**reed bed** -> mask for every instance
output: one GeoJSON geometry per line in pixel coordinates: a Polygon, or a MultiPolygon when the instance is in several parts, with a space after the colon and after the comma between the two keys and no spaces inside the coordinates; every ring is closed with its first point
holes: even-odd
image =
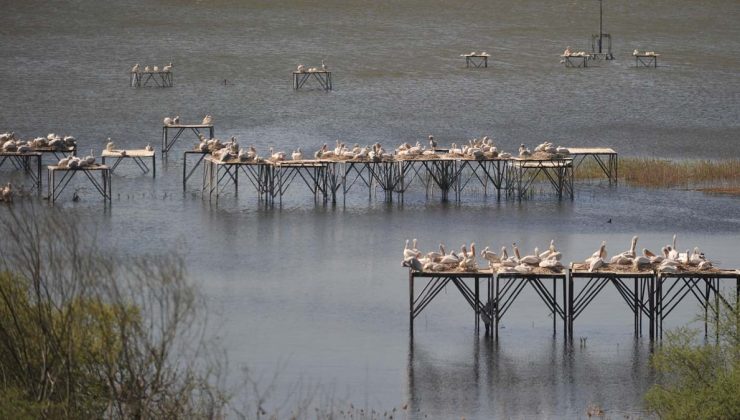
{"type": "MultiPolygon", "coordinates": [[[[698,189],[702,191],[729,194],[740,194],[740,159],[733,159],[712,161],[708,160],[686,160],[676,161],[667,159],[627,157],[619,159],[619,178],[623,180],[629,185],[643,187],[666,187],[671,188],[680,187],[698,189]],[[723,188],[706,188],[719,186],[723,188]]],[[[605,177],[597,163],[592,161],[585,161],[574,174],[577,179],[596,179],[605,177]]]]}

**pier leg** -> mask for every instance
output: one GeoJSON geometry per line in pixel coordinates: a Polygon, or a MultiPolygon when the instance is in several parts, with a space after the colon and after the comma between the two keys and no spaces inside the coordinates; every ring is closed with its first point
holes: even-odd
{"type": "Polygon", "coordinates": [[[573,337],[574,312],[574,307],[573,309],[574,304],[573,299],[574,301],[574,284],[572,274],[572,272],[569,272],[568,281],[568,302],[567,306],[568,322],[569,337],[573,337]]]}
{"type": "Polygon", "coordinates": [[[498,341],[499,321],[500,317],[499,310],[500,288],[499,280],[498,276],[495,276],[495,299],[493,300],[494,320],[494,327],[495,341],[498,341]]]}
{"type": "Polygon", "coordinates": [[[634,319],[635,337],[637,338],[639,335],[639,322],[638,317],[640,317],[640,304],[638,299],[639,297],[639,286],[638,281],[639,281],[637,277],[635,277],[634,280],[634,319]]]}
{"type": "Polygon", "coordinates": [[[705,280],[705,290],[703,306],[704,308],[704,320],[705,340],[708,336],[708,309],[710,294],[710,287],[709,280],[705,280]]]}
{"type": "Polygon", "coordinates": [[[553,337],[556,337],[556,318],[557,314],[556,310],[557,302],[556,281],[556,278],[553,278],[553,286],[552,290],[553,298],[553,306],[552,310],[553,326],[553,337]]]}
{"type": "Polygon", "coordinates": [[[567,301],[567,296],[566,289],[567,291],[566,279],[564,278],[562,283],[563,303],[563,329],[564,339],[567,341],[569,337],[568,324],[568,313],[569,313],[567,301]]]}
{"type": "Polygon", "coordinates": [[[409,270],[409,318],[410,332],[413,336],[414,316],[414,310],[413,306],[414,298],[414,279],[413,274],[411,270],[409,270]]]}
{"type": "Polygon", "coordinates": [[[475,301],[476,305],[475,310],[475,327],[476,335],[479,335],[480,315],[480,308],[479,301],[480,303],[479,292],[479,278],[475,276],[475,301]]]}

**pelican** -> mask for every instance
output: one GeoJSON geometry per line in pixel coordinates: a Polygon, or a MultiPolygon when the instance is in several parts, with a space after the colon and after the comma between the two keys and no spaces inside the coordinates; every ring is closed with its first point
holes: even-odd
{"type": "Polygon", "coordinates": [[[481,256],[491,264],[499,263],[502,261],[501,260],[498,255],[494,252],[489,250],[489,247],[487,247],[481,251],[481,256]]]}
{"type": "Polygon", "coordinates": [[[415,257],[410,257],[412,258],[406,259],[403,261],[402,266],[405,266],[410,268],[415,271],[423,271],[423,266],[419,259],[415,257]]]}
{"type": "Polygon", "coordinates": [[[414,257],[418,257],[421,255],[416,250],[409,248],[409,242],[411,242],[407,239],[406,238],[405,245],[403,252],[404,258],[405,260],[414,257]]]}
{"type": "Polygon", "coordinates": [[[443,246],[440,242],[439,248],[439,252],[433,251],[427,253],[426,257],[433,261],[438,262],[445,255],[443,246]]]}
{"type": "Polygon", "coordinates": [[[292,160],[302,160],[303,156],[300,148],[296,149],[291,155],[292,160]]]}
{"type": "Polygon", "coordinates": [[[179,116],[175,116],[172,120],[172,124],[175,125],[179,125],[180,123],[180,118],[179,116]]]}
{"type": "Polygon", "coordinates": [[[202,123],[202,125],[211,125],[213,122],[212,116],[211,115],[207,115],[203,118],[202,123]]]}
{"type": "Polygon", "coordinates": [[[2,201],[7,202],[12,202],[13,196],[12,184],[9,182],[2,188],[1,195],[2,201]]]}
{"type": "Polygon", "coordinates": [[[132,73],[136,73],[140,72],[140,65],[137,63],[136,63],[131,70],[132,73]]]}
{"type": "Polygon", "coordinates": [[[633,56],[639,55],[639,51],[638,49],[634,49],[633,54],[633,56]]]}
{"type": "Polygon", "coordinates": [[[512,247],[515,256],[515,260],[516,262],[520,262],[521,258],[520,252],[515,242],[512,247]]]}
{"type": "Polygon", "coordinates": [[[322,71],[327,71],[328,69],[328,68],[325,64],[324,60],[322,59],[321,63],[321,67],[322,71]]]}
{"type": "Polygon", "coordinates": [[[163,122],[165,126],[169,126],[173,124],[173,121],[171,117],[165,117],[163,121],[163,122]]]}
{"type": "Polygon", "coordinates": [[[298,64],[296,71],[299,73],[301,73],[305,72],[305,66],[302,64],[298,64]]]}
{"type": "Polygon", "coordinates": [[[590,263],[592,259],[605,258],[607,254],[606,251],[606,243],[607,242],[603,241],[602,242],[599,249],[593,253],[591,257],[587,258],[585,262],[590,263]]]}
{"type": "Polygon", "coordinates": [[[527,157],[531,156],[531,153],[529,149],[524,146],[526,145],[522,144],[521,144],[519,148],[519,156],[522,157],[527,157]]]}
{"type": "MultiPolygon", "coordinates": [[[[664,257],[661,255],[657,255],[647,249],[643,249],[643,255],[648,258],[650,259],[651,263],[659,263],[663,261],[664,257]]],[[[667,252],[667,251],[664,247],[663,250],[667,252]]]]}
{"type": "Polygon", "coordinates": [[[520,259],[520,263],[524,264],[533,265],[537,265],[539,264],[541,260],[539,256],[539,252],[538,248],[535,248],[534,253],[533,255],[527,255],[523,257],[520,259]]]}
{"type": "Polygon", "coordinates": [[[527,274],[532,272],[533,270],[534,269],[530,266],[525,264],[519,264],[514,267],[515,271],[521,274],[527,274]]]}
{"type": "Polygon", "coordinates": [[[539,262],[539,267],[546,268],[555,269],[559,269],[563,268],[563,266],[561,262],[557,259],[551,258],[547,258],[539,262]]]}
{"type": "Polygon", "coordinates": [[[106,147],[106,151],[111,152],[113,151],[115,146],[113,140],[112,142],[111,138],[108,138],[107,141],[106,147]]]}
{"type": "Polygon", "coordinates": [[[169,64],[164,66],[162,70],[164,72],[169,72],[171,71],[173,66],[171,62],[169,64]]]}
{"type": "Polygon", "coordinates": [[[159,67],[155,65],[154,67],[153,65],[153,72],[159,72],[159,67]]]}
{"type": "Polygon", "coordinates": [[[151,72],[151,70],[150,66],[145,66],[144,71],[145,72],[151,72]]]}
{"type": "Polygon", "coordinates": [[[248,151],[247,153],[247,157],[250,159],[256,159],[257,157],[257,152],[254,146],[250,146],[248,151]]]}
{"type": "Polygon", "coordinates": [[[145,145],[145,150],[149,152],[153,151],[153,147],[149,144],[148,143],[146,147],[145,145]]]}

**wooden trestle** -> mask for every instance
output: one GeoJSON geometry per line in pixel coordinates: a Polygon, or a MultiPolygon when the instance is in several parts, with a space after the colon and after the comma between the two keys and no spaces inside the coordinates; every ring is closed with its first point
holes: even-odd
{"type": "Polygon", "coordinates": [[[171,71],[166,72],[164,71],[156,71],[158,72],[151,71],[147,72],[142,71],[138,72],[130,72],[130,86],[139,88],[142,87],[173,87],[173,75],[171,71]]]}
{"type": "Polygon", "coordinates": [[[312,72],[305,71],[303,72],[293,71],[293,88],[296,90],[303,88],[308,81],[312,78],[317,82],[322,90],[328,91],[333,89],[332,78],[332,73],[329,71],[320,70],[322,71],[310,71],[312,72]]]}
{"type": "Polygon", "coordinates": [[[162,155],[165,156],[180,137],[186,130],[190,130],[195,135],[196,141],[200,141],[201,130],[207,130],[209,138],[214,138],[214,124],[192,124],[186,125],[180,124],[182,125],[163,125],[162,132],[162,155]],[[175,131],[174,136],[170,137],[169,133],[170,129],[175,131]]]}
{"type": "Polygon", "coordinates": [[[705,338],[708,333],[707,321],[710,313],[718,323],[721,308],[737,310],[740,300],[740,272],[715,269],[707,272],[688,272],[680,274],[659,274],[651,270],[630,272],[609,271],[593,272],[573,269],[572,264],[568,272],[545,274],[492,273],[490,269],[482,269],[475,272],[420,272],[409,269],[409,316],[410,330],[413,335],[414,321],[449,284],[454,285],[474,312],[474,327],[477,334],[480,330],[480,322],[484,322],[486,335],[498,340],[498,329],[500,321],[527,285],[532,287],[552,314],[553,322],[553,335],[557,334],[557,319],[563,320],[563,337],[573,340],[574,332],[574,322],[609,284],[614,286],[634,316],[634,331],[636,337],[643,335],[643,316],[648,321],[650,341],[662,339],[663,321],[688,295],[694,296],[705,311],[705,338]],[[734,302],[720,292],[722,281],[735,288],[735,298],[734,302]],[[558,287],[563,300],[558,300],[558,287]]]}
{"type": "Polygon", "coordinates": [[[25,153],[0,151],[0,168],[8,161],[16,170],[21,170],[32,179],[33,187],[40,196],[42,188],[42,153],[38,152],[29,152],[25,153]]]}
{"type": "Polygon", "coordinates": [[[618,179],[618,156],[617,152],[610,148],[568,148],[570,154],[573,158],[574,171],[576,171],[586,159],[593,159],[598,165],[608,179],[610,185],[617,185],[618,179]]]}

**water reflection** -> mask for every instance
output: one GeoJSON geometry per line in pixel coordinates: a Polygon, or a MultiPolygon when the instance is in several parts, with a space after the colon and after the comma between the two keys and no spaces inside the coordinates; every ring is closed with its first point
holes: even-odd
{"type": "Polygon", "coordinates": [[[648,340],[634,339],[608,343],[590,342],[584,346],[564,344],[562,340],[545,338],[530,341],[523,347],[521,341],[495,342],[484,337],[472,337],[451,347],[446,343],[439,345],[426,336],[422,341],[409,335],[406,390],[412,418],[423,418],[427,415],[437,418],[479,418],[523,416],[540,417],[584,417],[589,404],[599,405],[609,416],[620,415],[644,414],[641,404],[643,394],[653,381],[653,373],[649,365],[650,346],[648,340]]]}

